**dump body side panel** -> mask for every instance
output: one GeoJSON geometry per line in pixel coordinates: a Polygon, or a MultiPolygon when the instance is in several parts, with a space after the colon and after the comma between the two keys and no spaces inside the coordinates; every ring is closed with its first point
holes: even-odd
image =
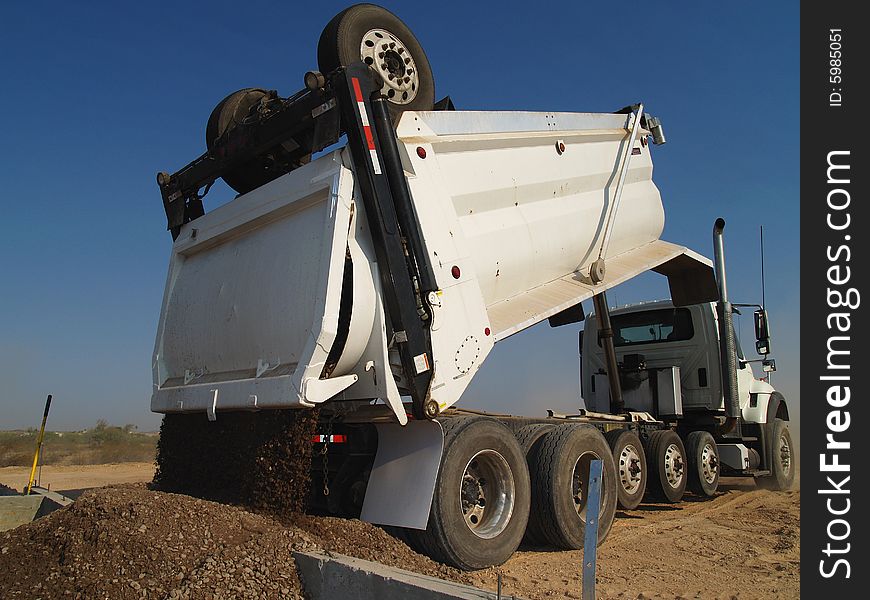
{"type": "Polygon", "coordinates": [[[684,249],[658,240],[665,220],[660,195],[652,180],[651,148],[639,141],[626,152],[633,115],[615,114],[445,111],[426,113],[405,113],[397,129],[404,167],[428,253],[440,289],[433,310],[432,341],[436,367],[431,391],[442,409],[455,403],[484,361],[493,344],[595,294],[688,253],[686,264],[699,271],[701,281],[713,277],[708,261],[684,249]],[[604,225],[616,192],[615,186],[626,153],[630,158],[624,191],[607,249],[602,249],[604,225]],[[602,254],[609,268],[604,281],[595,285],[588,277],[589,266],[602,254]]]}
{"type": "Polygon", "coordinates": [[[221,407],[274,407],[312,404],[322,400],[314,387],[305,388],[318,380],[337,331],[340,295],[345,259],[353,182],[352,172],[342,167],[338,152],[276,180],[221,207],[185,226],[174,245],[153,362],[154,390],[151,409],[160,412],[221,407]]]}
{"type": "MultiPolygon", "coordinates": [[[[411,188],[415,195],[423,186],[435,189],[455,219],[430,222],[427,204],[417,203],[433,264],[440,268],[439,284],[450,278],[451,260],[463,258],[452,254],[450,242],[458,237],[471,260],[487,308],[588,267],[598,256],[607,209],[612,201],[632,116],[577,113],[463,112],[406,113],[397,131],[408,152],[411,188]],[[425,159],[416,154],[416,146],[425,149],[425,159]],[[556,146],[561,141],[564,152],[556,146]]],[[[660,195],[653,182],[649,147],[638,142],[630,159],[628,177],[606,257],[615,256],[657,240],[663,228],[664,216],[660,195]]]]}
{"type": "MultiPolygon", "coordinates": [[[[427,293],[417,311],[430,335],[433,364],[416,367],[434,369],[429,393],[442,411],[457,402],[495,343],[647,270],[664,269],[674,287],[680,279],[697,283],[713,277],[708,261],[681,247],[659,240],[664,220],[660,195],[652,180],[651,148],[640,142],[627,149],[633,114],[446,112],[404,113],[397,130],[398,146],[423,244],[433,268],[437,289],[427,293]],[[614,203],[616,182],[625,156],[630,157],[625,186],[606,249],[601,247],[608,212],[614,203]],[[588,266],[601,255],[608,265],[603,282],[591,282],[588,266]]],[[[343,400],[384,400],[402,424],[407,420],[399,394],[407,375],[395,354],[403,332],[394,332],[387,316],[373,241],[348,148],[325,155],[183,226],[174,245],[154,355],[152,411],[162,412],[312,406],[340,394],[343,400]]],[[[410,276],[395,267],[391,278],[410,276]]]]}

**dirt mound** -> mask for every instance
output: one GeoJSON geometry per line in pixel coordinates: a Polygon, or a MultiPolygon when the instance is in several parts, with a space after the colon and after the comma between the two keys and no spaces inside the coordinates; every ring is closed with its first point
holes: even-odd
{"type": "Polygon", "coordinates": [[[236,507],[176,494],[148,490],[144,485],[136,484],[91,490],[70,506],[34,522],[0,535],[0,598],[34,598],[129,599],[140,598],[302,598],[291,552],[298,550],[326,550],[372,560],[426,574],[468,582],[468,575],[438,564],[418,554],[377,527],[355,520],[298,516],[298,523],[286,523],[236,507]]]}

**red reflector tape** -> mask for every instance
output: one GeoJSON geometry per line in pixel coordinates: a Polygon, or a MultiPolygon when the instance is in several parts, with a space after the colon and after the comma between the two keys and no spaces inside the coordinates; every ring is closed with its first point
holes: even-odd
{"type": "Polygon", "coordinates": [[[358,78],[352,78],[352,84],[354,91],[356,100],[359,102],[363,102],[363,98],[358,78]]]}
{"type": "Polygon", "coordinates": [[[335,434],[330,436],[322,435],[313,435],[311,439],[311,443],[323,443],[328,441],[331,443],[345,443],[348,441],[346,435],[342,434],[335,434]]]}
{"type": "Polygon", "coordinates": [[[370,126],[364,126],[364,131],[369,150],[375,150],[374,142],[370,126]]]}

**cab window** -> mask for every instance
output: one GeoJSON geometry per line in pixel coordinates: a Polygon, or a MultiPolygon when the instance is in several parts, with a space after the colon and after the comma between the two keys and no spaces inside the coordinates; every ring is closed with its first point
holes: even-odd
{"type": "Polygon", "coordinates": [[[611,317],[611,322],[614,332],[614,343],[616,347],[690,340],[694,337],[694,331],[691,313],[687,308],[669,308],[641,312],[616,315],[611,317]]]}

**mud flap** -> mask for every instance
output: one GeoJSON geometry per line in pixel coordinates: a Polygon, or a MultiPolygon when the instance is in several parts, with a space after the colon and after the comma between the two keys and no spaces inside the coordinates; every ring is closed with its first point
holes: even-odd
{"type": "Polygon", "coordinates": [[[410,421],[407,425],[389,424],[377,424],[378,438],[378,450],[368,483],[360,520],[381,525],[387,525],[417,529],[426,529],[443,449],[444,434],[441,425],[436,421],[410,421]]]}

